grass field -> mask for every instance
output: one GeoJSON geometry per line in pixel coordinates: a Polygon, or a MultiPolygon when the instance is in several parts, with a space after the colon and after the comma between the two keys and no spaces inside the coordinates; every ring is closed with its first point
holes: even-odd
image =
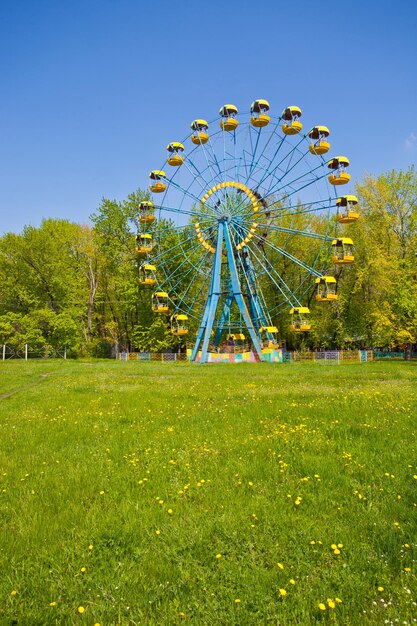
{"type": "Polygon", "coordinates": [[[186,364],[48,361],[0,363],[0,625],[84,624],[89,625],[207,625],[412,624],[417,622],[416,560],[417,556],[417,366],[405,363],[376,363],[329,366],[314,364],[277,365],[259,364],[201,366],[186,364]]]}

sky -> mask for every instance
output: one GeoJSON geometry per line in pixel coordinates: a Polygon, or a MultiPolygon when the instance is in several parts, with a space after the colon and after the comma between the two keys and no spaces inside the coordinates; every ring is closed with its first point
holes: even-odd
{"type": "Polygon", "coordinates": [[[25,224],[39,225],[43,217],[63,218],[85,224],[104,198],[121,200],[138,188],[147,188],[149,170],[159,168],[166,157],[166,144],[185,137],[194,118],[214,119],[221,105],[230,102],[247,111],[254,99],[267,98],[275,115],[289,105],[300,105],[306,125],[324,124],[331,129],[332,152],[349,156],[351,163],[352,186],[367,173],[376,175],[392,169],[406,169],[414,163],[417,155],[417,3],[413,0],[327,2],[307,0],[287,1],[212,0],[205,2],[182,0],[28,0],[0,0],[0,233],[21,231],[25,224]]]}

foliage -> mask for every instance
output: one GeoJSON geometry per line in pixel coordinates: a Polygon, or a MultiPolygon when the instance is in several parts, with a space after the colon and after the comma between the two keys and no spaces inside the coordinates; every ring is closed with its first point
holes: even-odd
{"type": "MultiPolygon", "coordinates": [[[[377,177],[368,174],[355,190],[360,204],[360,221],[342,228],[335,223],[329,226],[320,214],[305,211],[273,218],[288,232],[270,231],[264,242],[258,242],[258,255],[267,254],[269,261],[284,281],[293,286],[305,305],[311,309],[312,331],[309,335],[296,336],[288,330],[288,307],[282,308],[278,286],[273,286],[266,272],[259,277],[259,284],[280,335],[289,348],[336,347],[396,347],[417,342],[417,173],[411,168],[405,172],[392,171],[377,177]],[[331,304],[315,303],[315,281],[298,265],[279,252],[284,247],[290,254],[311,262],[317,257],[324,273],[338,275],[338,301],[331,304]],[[351,237],[355,244],[355,264],[340,270],[329,264],[328,242],[289,234],[292,229],[329,235],[337,228],[339,235],[351,237]]],[[[175,350],[185,345],[170,335],[169,317],[156,319],[150,309],[151,290],[138,286],[138,266],[141,261],[135,254],[135,234],[138,228],[138,206],[142,200],[148,199],[148,193],[138,189],[122,201],[104,199],[91,217],[93,226],[79,225],[63,220],[45,219],[38,228],[26,226],[21,234],[8,233],[0,238],[0,321],[3,340],[11,346],[25,345],[26,340],[35,346],[65,344],[72,354],[109,356],[120,349],[175,350]]],[[[196,317],[191,319],[188,339],[194,337],[203,303],[200,294],[200,275],[196,281],[181,264],[183,260],[181,251],[166,259],[167,271],[175,273],[179,293],[187,285],[189,297],[197,299],[196,317]]],[[[177,235],[169,234],[164,239],[163,250],[195,236],[193,226],[188,226],[177,235]]],[[[204,260],[199,245],[190,249],[190,263],[200,268],[204,260]]],[[[153,229],[167,229],[172,222],[159,219],[153,229]]]]}

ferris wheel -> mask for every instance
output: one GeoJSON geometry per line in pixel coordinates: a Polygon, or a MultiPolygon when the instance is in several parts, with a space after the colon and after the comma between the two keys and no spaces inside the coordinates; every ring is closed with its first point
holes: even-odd
{"type": "Polygon", "coordinates": [[[150,171],[149,199],[139,205],[140,232],[136,236],[140,286],[152,288],[149,293],[154,313],[168,316],[172,334],[192,338],[191,360],[206,362],[209,350],[219,350],[226,341],[249,341],[259,360],[263,360],[263,350],[278,346],[278,321],[283,314],[288,317],[291,330],[298,333],[310,331],[309,310],[304,301],[315,281],[317,288],[316,301],[328,303],[337,299],[337,278],[328,267],[348,265],[354,261],[352,240],[336,233],[339,224],[348,224],[358,220],[357,199],[351,195],[339,196],[336,189],[350,181],[348,157],[338,156],[328,159],[330,130],[325,126],[315,125],[305,132],[301,121],[302,111],[298,106],[287,106],[280,115],[273,117],[267,100],[255,100],[246,114],[239,115],[236,105],[228,104],[221,107],[217,118],[211,121],[196,119],[190,123],[191,131],[182,141],[170,141],[162,168],[150,171]]]}

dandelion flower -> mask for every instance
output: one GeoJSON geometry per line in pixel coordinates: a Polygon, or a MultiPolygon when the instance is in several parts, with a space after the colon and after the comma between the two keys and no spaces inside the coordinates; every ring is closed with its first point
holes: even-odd
{"type": "Polygon", "coordinates": [[[332,544],[331,547],[333,550],[337,549],[337,545],[336,544],[332,544]]]}
{"type": "Polygon", "coordinates": [[[158,529],[155,531],[156,535],[160,535],[161,532],[160,529],[158,529]]]}
{"type": "Polygon", "coordinates": [[[17,591],[16,590],[12,590],[10,593],[11,596],[13,596],[17,595],[17,591]]]}
{"type": "Polygon", "coordinates": [[[85,608],[81,606],[79,606],[77,610],[79,612],[77,613],[83,614],[85,612],[85,608]]]}
{"type": "Polygon", "coordinates": [[[238,604],[242,601],[238,598],[236,598],[235,601],[236,604],[238,604]]]}
{"type": "Polygon", "coordinates": [[[93,550],[93,544],[91,544],[88,546],[88,550],[91,550],[89,551],[93,550]]]}
{"type": "Polygon", "coordinates": [[[54,601],[53,601],[51,602],[50,602],[49,606],[53,607],[57,605],[58,604],[54,601]]]}
{"type": "Polygon", "coordinates": [[[216,553],[216,559],[218,559],[222,558],[222,554],[218,553],[217,555],[216,553]]]}
{"type": "Polygon", "coordinates": [[[339,555],[340,554],[340,550],[337,548],[335,549],[333,550],[335,551],[333,551],[335,555],[339,555]]]}
{"type": "Polygon", "coordinates": [[[100,495],[104,495],[105,493],[104,489],[103,491],[102,489],[100,492],[100,495]]]}
{"type": "Polygon", "coordinates": [[[290,584],[295,585],[296,583],[297,582],[293,579],[290,579],[289,582],[290,584]]]}
{"type": "Polygon", "coordinates": [[[384,591],[384,587],[380,586],[379,585],[377,589],[379,592],[383,592],[384,591]]]}
{"type": "Polygon", "coordinates": [[[342,601],[341,599],[336,597],[335,600],[335,602],[339,604],[343,602],[342,601]]]}
{"type": "Polygon", "coordinates": [[[81,567],[80,571],[83,573],[86,572],[86,567],[81,567]]]}
{"type": "Polygon", "coordinates": [[[172,509],[168,509],[168,511],[167,511],[169,515],[172,515],[173,514],[173,510],[172,509]]]}
{"type": "Polygon", "coordinates": [[[404,570],[406,572],[411,572],[411,568],[409,567],[405,567],[404,570]]]}
{"type": "Polygon", "coordinates": [[[318,608],[323,611],[327,610],[326,609],[326,607],[324,603],[319,603],[318,608]]]}
{"type": "Polygon", "coordinates": [[[279,593],[281,597],[285,597],[287,595],[287,591],[284,589],[280,588],[279,591],[279,593]]]}
{"type": "Polygon", "coordinates": [[[334,601],[330,598],[328,598],[327,601],[329,608],[334,609],[336,605],[335,601],[334,601]]]}
{"type": "Polygon", "coordinates": [[[278,568],[282,570],[284,569],[284,565],[281,563],[277,563],[278,568]]]}

